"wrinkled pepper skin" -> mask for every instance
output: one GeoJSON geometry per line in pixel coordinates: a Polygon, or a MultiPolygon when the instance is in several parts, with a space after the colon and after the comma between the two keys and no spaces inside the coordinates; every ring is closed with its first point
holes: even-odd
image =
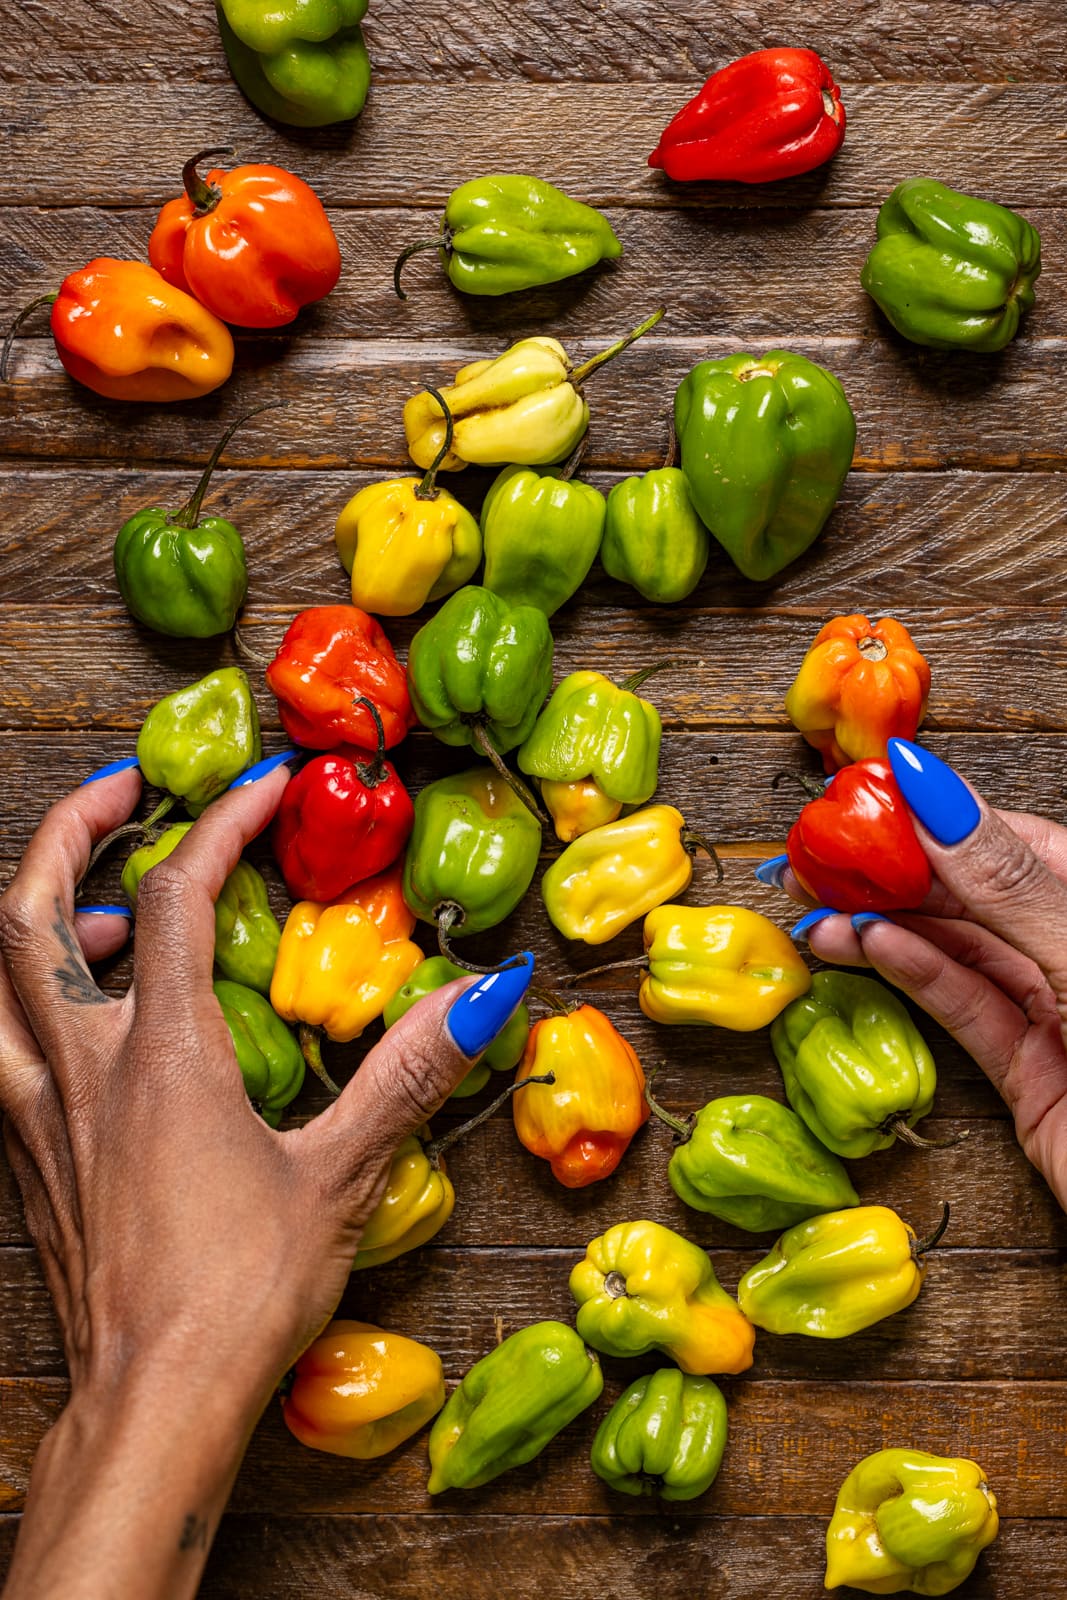
{"type": "Polygon", "coordinates": [[[267,684],[276,696],[282,725],[295,743],[325,751],[346,742],[367,750],[375,748],[378,733],[370,710],[355,701],[360,695],[373,702],[383,723],[385,748],[391,749],[404,738],[414,722],[405,673],[377,620],[353,604],[310,608],[296,615],[266,672],[267,684]]]}
{"type": "Polygon", "coordinates": [[[816,1216],[787,1230],[765,1258],[747,1271],[738,1285],[738,1301],[745,1316],[757,1327],[779,1335],[795,1334],[834,1339],[847,1337],[908,1307],[919,1294],[925,1272],[925,1258],[918,1252],[916,1234],[895,1212],[884,1206],[863,1206],[816,1216]]]}
{"type": "Polygon", "coordinates": [[[1021,318],[1035,303],[1034,284],[1041,270],[1041,242],[1037,230],[1019,214],[1000,205],[957,192],[932,179],[914,178],[899,184],[879,210],[876,242],[861,272],[862,285],[895,329],[911,342],[930,347],[988,353],[1000,351],[1016,336],[1021,318]]]}
{"type": "Polygon", "coordinates": [[[648,163],[676,181],[708,180],[759,183],[797,176],[824,164],[837,152],[845,136],[846,113],[831,71],[813,50],[780,47],[748,53],[713,74],[694,98],[670,121],[648,163]]]}
{"type": "Polygon", "coordinates": [[[782,1072],[788,1100],[822,1144],[837,1154],[853,1160],[893,1144],[902,1125],[911,1128],[932,1109],[937,1080],[934,1058],[901,1000],[875,978],[830,969],[814,975],[809,994],[793,1002],[772,1024],[771,1041],[782,1072]]]}
{"type": "Polygon", "coordinates": [[[617,1224],[589,1244],[585,1258],[577,1264],[570,1275],[570,1290],[578,1306],[577,1326],[580,1336],[596,1349],[619,1358],[638,1356],[657,1348],[673,1359],[684,1372],[696,1374],[739,1373],[751,1366],[755,1331],[734,1300],[718,1285],[708,1253],[671,1230],[649,1220],[617,1224]]]}
{"type": "Polygon", "coordinates": [[[600,1424],[591,1449],[592,1470],[612,1489],[632,1496],[655,1495],[666,1501],[689,1501],[706,1492],[718,1474],[726,1445],[728,1425],[726,1402],[719,1388],[707,1377],[684,1374],[676,1368],[665,1368],[637,1379],[623,1392],[600,1424]]]}
{"type": "Polygon", "coordinates": [[[542,880],[542,897],[551,922],[566,938],[596,945],[607,941],[652,909],[686,890],[692,877],[692,860],[684,838],[686,827],[683,816],[673,807],[659,804],[588,832],[569,845],[547,870],[542,880]]]}
{"type": "Polygon", "coordinates": [[[650,967],[640,986],[639,1003],[646,1016],[659,1023],[716,1025],[738,1031],[752,1031],[766,1026],[792,1001],[808,991],[812,979],[806,963],[786,934],[758,912],[732,906],[687,907],[673,905],[656,907],[645,919],[643,940],[650,967]]]}
{"type": "Polygon", "coordinates": [[[242,984],[217,978],[213,988],[231,1036],[246,1092],[253,1105],[270,1127],[278,1127],[284,1109],[301,1090],[305,1073],[304,1057],[293,1034],[260,993],[242,984]]]}
{"type": "Polygon", "coordinates": [[[710,545],[708,532],[694,508],[685,476],[679,467],[663,467],[619,482],[609,492],[600,561],[607,575],[632,587],[649,602],[660,605],[677,603],[690,595],[697,587],[707,565],[710,545]]]}
{"type": "Polygon", "coordinates": [[[268,4],[263,0],[218,0],[217,13],[222,41],[233,77],[252,105],[275,122],[298,127],[318,127],[351,120],[362,111],[370,84],[370,63],[359,24],[367,9],[367,0],[303,0],[299,3],[268,4]]]}
{"type": "Polygon", "coordinates": [[[436,1235],[450,1218],[455,1204],[455,1190],[441,1159],[431,1160],[427,1145],[428,1130],[424,1129],[421,1135],[408,1135],[394,1153],[383,1195],[363,1229],[352,1270],[377,1267],[417,1248],[436,1235]]]}
{"type": "Polygon", "coordinates": [[[536,606],[549,617],[581,587],[600,549],[607,507],[600,490],[548,470],[539,472],[529,467],[508,466],[497,476],[486,495],[480,518],[485,555],[484,586],[510,604],[536,606]]]}
{"type": "Polygon", "coordinates": [[[540,853],[542,833],[539,824],[516,794],[489,766],[445,777],[425,786],[415,799],[415,825],[405,854],[403,890],[406,903],[420,920],[435,925],[440,908],[450,903],[461,907],[463,919],[451,929],[453,936],[472,934],[495,926],[513,911],[529,888],[540,853]]]}
{"type": "Polygon", "coordinates": [[[623,805],[644,805],[657,787],[662,725],[656,706],[634,693],[628,682],[618,686],[600,672],[584,671],[571,674],[558,685],[517,756],[521,771],[542,781],[542,794],[557,823],[557,835],[566,842],[616,818],[623,805]],[[591,782],[596,786],[594,793],[550,791],[549,785],[577,785],[591,782]],[[613,815],[605,814],[612,803],[618,805],[613,815]]]}
{"type": "Polygon", "coordinates": [[[340,512],[335,528],[335,540],[341,564],[350,575],[352,602],[375,615],[407,616],[461,588],[474,574],[482,558],[482,535],[476,518],[448,492],[435,487],[429,495],[420,495],[425,479],[408,477],[371,484],[359,491],[340,512]]]}
{"type": "Polygon", "coordinates": [[[223,323],[191,296],[167,283],[154,268],[144,263],[100,257],[65,278],[52,307],[50,325],[57,352],[66,372],[76,381],[108,399],[165,404],[198,398],[220,387],[231,375],[234,359],[233,338],[223,323]]]}
{"type": "Polygon", "coordinates": [[[859,614],[834,618],[818,632],[785,699],[786,713],[808,743],[822,754],[825,770],[830,774],[856,760],[885,758],[890,736],[913,740],[925,714],[931,679],[930,667],[915,645],[907,629],[893,618],[871,623],[866,616],[859,614]]]}
{"type": "Polygon", "coordinates": [[[826,1537],[826,1589],[844,1585],[872,1594],[910,1593],[939,1597],[957,1588],[971,1573],[981,1552],[998,1536],[997,1501],[980,1466],[970,1459],[941,1457],[911,1448],[881,1450],[861,1460],[842,1484],[826,1537]]]}
{"type": "Polygon", "coordinates": [[[815,540],[833,509],[850,466],[855,444],[855,419],[839,381],[828,372],[800,355],[776,349],[761,357],[740,354],[697,364],[680,384],[675,401],[675,421],[683,468],[695,511],[744,576],[756,582],[770,579],[799,557],[815,540]]]}
{"type": "Polygon", "coordinates": [[[920,907],[932,885],[930,865],[916,834],[910,812],[887,759],[865,759],[842,768],[824,794],[804,806],[786,838],[789,865],[804,889],[820,904],[851,914],[863,911],[885,912],[920,907]]]}
{"type": "Polygon", "coordinates": [[[676,1147],[667,1169],[671,1186],[686,1205],[751,1232],[780,1231],[819,1213],[859,1205],[859,1199],[841,1162],[819,1143],[800,1118],[787,1107],[760,1095],[735,1095],[712,1100],[698,1112],[685,1141],[676,1147]]]}
{"type": "Polygon", "coordinates": [[[342,745],[332,752],[314,758],[289,780],[271,826],[271,846],[292,898],[331,902],[356,884],[389,868],[403,851],[414,824],[414,804],[391,763],[369,752],[342,745]]]}
{"type": "Polygon", "coordinates": [[[135,750],[145,781],[174,795],[183,802],[190,815],[196,817],[248,767],[261,759],[262,749],[258,715],[246,674],[239,667],[219,668],[192,685],[162,698],[149,712],[142,725],[135,750]]]}
{"type": "Polygon", "coordinates": [[[473,1366],[450,1397],[431,1431],[429,1442],[430,1465],[429,1494],[480,1487],[509,1469],[533,1459],[567,1425],[599,1397],[604,1383],[598,1359],[571,1327],[556,1321],[543,1321],[527,1327],[510,1336],[473,1366]]]}
{"type": "Polygon", "coordinates": [[[419,1430],[444,1405],[445,1389],[442,1365],[436,1353],[423,1344],[373,1325],[352,1320],[336,1320],[305,1350],[295,1365],[292,1382],[282,1404],[285,1423],[298,1440],[310,1448],[357,1460],[370,1460],[385,1455],[419,1430]]]}
{"type": "Polygon", "coordinates": [[[422,951],[409,939],[415,923],[400,894],[400,868],[361,883],[329,907],[303,900],[292,908],[283,930],[270,994],[271,1004],[284,1020],[321,1028],[330,1039],[342,1043],[357,1038],[370,1023],[381,1015],[387,1002],[408,979],[422,959],[422,951]]]}
{"type": "Polygon", "coordinates": [[[446,745],[482,748],[477,732],[482,731],[499,753],[506,753],[525,740],[552,685],[553,640],[544,611],[533,605],[507,602],[483,587],[471,585],[456,592],[416,634],[411,642],[407,669],[411,700],[417,720],[446,745]]]}
{"type": "MultiPolygon", "coordinates": [[[[521,1004],[503,1029],[476,1060],[467,1074],[449,1098],[465,1098],[480,1091],[489,1080],[491,1071],[504,1072],[514,1070],[523,1056],[530,1030],[529,1012],[525,1004],[521,1004]]],[[[441,956],[435,956],[423,961],[408,981],[388,1003],[383,1013],[383,1019],[387,1028],[391,1027],[418,1001],[456,979],[467,976],[465,970],[441,956]]]]}
{"type": "Polygon", "coordinates": [[[607,1177],[616,1169],[636,1132],[650,1117],[644,1097],[645,1077],[636,1053],[601,1011],[586,1004],[567,1014],[553,1014],[539,1020],[531,1029],[516,1080],[552,1073],[554,1084],[530,1084],[511,1098],[515,1129],[520,1142],[533,1154],[549,1161],[554,1177],[567,1188],[581,1188],[607,1177]]]}

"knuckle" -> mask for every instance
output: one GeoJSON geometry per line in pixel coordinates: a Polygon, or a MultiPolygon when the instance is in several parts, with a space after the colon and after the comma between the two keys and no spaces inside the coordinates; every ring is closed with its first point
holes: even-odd
{"type": "Polygon", "coordinates": [[[1030,899],[1045,887],[1047,880],[1045,866],[1019,839],[1009,844],[1001,836],[989,840],[988,845],[981,851],[975,864],[981,889],[986,897],[1014,902],[1030,899]]]}
{"type": "Polygon", "coordinates": [[[193,888],[193,879],[181,863],[168,857],[147,872],[137,889],[137,907],[139,915],[151,915],[162,906],[171,905],[187,898],[193,888]]]}
{"type": "Polygon", "coordinates": [[[15,957],[31,948],[38,940],[40,931],[37,908],[13,885],[0,899],[0,948],[6,956],[15,957]]]}

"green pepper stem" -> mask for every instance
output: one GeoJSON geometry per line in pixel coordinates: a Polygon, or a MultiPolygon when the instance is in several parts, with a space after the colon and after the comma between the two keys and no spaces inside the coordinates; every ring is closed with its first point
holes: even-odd
{"type": "Polygon", "coordinates": [[[660,307],[629,333],[570,372],[569,378],[570,383],[577,387],[598,368],[613,358],[659,323],[666,313],[666,307],[660,307]]]}
{"type": "Polygon", "coordinates": [[[216,156],[232,156],[236,153],[233,147],[218,147],[202,151],[185,162],[182,169],[182,180],[185,191],[193,207],[195,216],[199,218],[207,215],[216,208],[222,197],[222,190],[216,185],[208,184],[197,172],[198,165],[209,158],[216,156]]]}
{"type": "Polygon", "coordinates": [[[326,1071],[321,1052],[321,1029],[302,1022],[299,1028],[299,1042],[306,1063],[334,1097],[340,1096],[341,1090],[326,1071]]]}
{"type": "Polygon", "coordinates": [[[283,408],[288,404],[284,400],[265,404],[245,414],[230,425],[216,445],[204,468],[201,478],[188,501],[168,520],[172,526],[194,530],[198,525],[201,505],[213,473],[228,443],[237,430],[254,417],[266,411],[283,408]]]}
{"type": "Polygon", "coordinates": [[[76,886],[76,890],[80,888],[99,860],[113,844],[121,838],[139,834],[144,842],[151,842],[152,828],[173,809],[177,802],[174,795],[166,794],[147,818],[142,821],[133,821],[120,825],[102,838],[93,849],[86,868],[76,886]]]}
{"type": "Polygon", "coordinates": [[[666,1111],[654,1098],[651,1092],[651,1087],[658,1073],[658,1067],[647,1074],[644,1089],[644,1098],[652,1114],[672,1130],[675,1136],[674,1143],[679,1144],[687,1143],[691,1139],[695,1118],[692,1114],[684,1120],[666,1111]]]}
{"type": "Polygon", "coordinates": [[[686,826],[680,832],[680,837],[683,848],[691,855],[700,850],[707,854],[714,863],[717,874],[717,883],[722,884],[724,876],[724,872],[721,860],[713,844],[702,835],[686,826]]]}
{"type": "Polygon", "coordinates": [[[821,798],[825,792],[826,785],[810,775],[787,771],[780,771],[774,777],[771,784],[772,790],[777,791],[784,780],[799,787],[809,800],[821,798]]]}
{"type": "Polygon", "coordinates": [[[968,1138],[971,1130],[965,1129],[943,1140],[933,1140],[918,1134],[900,1114],[885,1120],[879,1131],[890,1134],[912,1148],[923,1149],[946,1149],[954,1147],[968,1138]]]}
{"type": "Polygon", "coordinates": [[[357,774],[366,788],[372,790],[379,786],[388,776],[384,757],[385,747],[385,737],[382,719],[376,705],[367,696],[355,695],[352,701],[353,706],[361,706],[368,711],[376,727],[377,745],[376,751],[371,761],[367,763],[355,763],[357,774]]]}
{"type": "Polygon", "coordinates": [[[58,291],[35,298],[18,313],[6,334],[0,354],[0,382],[7,382],[7,371],[10,349],[21,327],[34,311],[45,304],[53,305],[58,298],[58,291]]]}
{"type": "Polygon", "coordinates": [[[471,718],[468,723],[473,738],[481,752],[491,764],[496,772],[508,785],[517,797],[543,827],[551,827],[551,820],[540,807],[531,791],[521,778],[511,772],[488,736],[483,718],[471,718]]]}
{"type": "Polygon", "coordinates": [[[424,1150],[432,1167],[437,1167],[444,1152],[473,1129],[493,1116],[510,1098],[516,1091],[530,1084],[554,1084],[556,1080],[553,1071],[542,1075],[528,1076],[513,1083],[477,1114],[459,1126],[431,1142],[424,1150]]]}
{"type": "Polygon", "coordinates": [[[947,1202],[941,1201],[942,1214],[939,1222],[932,1233],[924,1240],[916,1242],[912,1247],[913,1256],[918,1257],[934,1248],[942,1238],[947,1228],[950,1217],[950,1208],[947,1202]]]}
{"type": "Polygon", "coordinates": [[[604,964],[567,975],[561,981],[562,986],[571,986],[576,985],[589,978],[620,970],[639,968],[647,969],[649,964],[647,954],[636,957],[624,959],[612,963],[604,964]]]}
{"type": "Polygon", "coordinates": [[[664,659],[630,675],[618,687],[625,692],[633,692],[651,677],[665,670],[686,667],[699,667],[704,665],[704,658],[690,657],[664,659]]]}
{"type": "Polygon", "coordinates": [[[439,391],[427,384],[425,392],[429,393],[439,405],[445,420],[445,436],[440,448],[414,492],[415,498],[421,500],[434,500],[440,492],[436,486],[436,475],[451,449],[454,435],[454,421],[450,408],[439,391]]]}
{"type": "Polygon", "coordinates": [[[401,286],[401,277],[403,269],[409,259],[419,253],[430,250],[443,250],[447,253],[451,252],[452,232],[447,227],[443,227],[441,234],[434,238],[423,240],[409,246],[400,252],[394,264],[393,279],[395,293],[402,300],[406,300],[408,296],[401,286]]]}

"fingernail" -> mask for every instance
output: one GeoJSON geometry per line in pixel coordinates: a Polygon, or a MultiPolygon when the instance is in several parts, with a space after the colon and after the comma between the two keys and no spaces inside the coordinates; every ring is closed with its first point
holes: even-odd
{"type": "Polygon", "coordinates": [[[518,963],[486,975],[468,989],[453,1003],[446,1017],[447,1030],[456,1045],[466,1058],[473,1060],[487,1048],[510,1019],[528,989],[534,971],[534,955],[526,951],[518,963]]]}
{"type": "Polygon", "coordinates": [[[80,787],[88,784],[119,772],[128,770],[138,766],[139,762],[138,756],[134,756],[115,761],[107,764],[94,771],[82,781],[80,787]]]}
{"type": "Polygon", "coordinates": [[[239,788],[255,782],[280,766],[295,759],[300,752],[295,749],[286,749],[279,753],[262,760],[246,770],[228,786],[230,790],[239,788]]]}
{"type": "Polygon", "coordinates": [[[776,888],[781,888],[785,871],[788,864],[788,854],[782,854],[760,862],[754,870],[754,876],[763,884],[776,888]]]}
{"type": "Polygon", "coordinates": [[[881,914],[872,912],[857,913],[851,917],[851,924],[854,930],[858,932],[870,924],[889,921],[889,919],[881,914]]]}
{"type": "Polygon", "coordinates": [[[113,904],[103,904],[99,905],[75,905],[75,915],[105,915],[120,916],[133,921],[133,912],[129,906],[113,904]]]}
{"type": "Polygon", "coordinates": [[[939,843],[946,846],[958,844],[973,832],[981,819],[981,811],[969,789],[951,767],[927,750],[907,740],[892,737],[888,742],[888,752],[893,774],[911,810],[939,843]]]}
{"type": "Polygon", "coordinates": [[[790,930],[790,938],[795,941],[800,940],[807,942],[807,932],[818,923],[829,917],[839,915],[834,908],[818,908],[805,914],[790,930]]]}

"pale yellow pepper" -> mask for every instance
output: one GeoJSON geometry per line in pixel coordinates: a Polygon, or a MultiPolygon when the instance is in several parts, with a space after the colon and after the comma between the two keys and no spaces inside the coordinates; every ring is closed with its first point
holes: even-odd
{"type": "Polygon", "coordinates": [[[644,943],[650,968],[638,991],[641,1008],[650,1019],[659,1023],[716,1025],[737,1031],[752,1031],[766,1026],[793,1000],[809,991],[812,974],[788,935],[760,913],[727,904],[693,908],[667,904],[651,911],[644,921],[644,943]]]}
{"type": "Polygon", "coordinates": [[[352,1270],[378,1266],[425,1243],[442,1229],[453,1212],[456,1192],[441,1160],[435,1160],[423,1136],[411,1135],[404,1139],[394,1154],[383,1195],[362,1232],[352,1270]]]}
{"type": "Polygon", "coordinates": [[[297,1361],[291,1386],[283,1401],[283,1415],[288,1428],[303,1444],[321,1451],[360,1460],[376,1459],[397,1447],[439,1411],[444,1403],[445,1389],[441,1360],[430,1348],[406,1337],[360,1321],[341,1320],[333,1321],[297,1361]]]}

